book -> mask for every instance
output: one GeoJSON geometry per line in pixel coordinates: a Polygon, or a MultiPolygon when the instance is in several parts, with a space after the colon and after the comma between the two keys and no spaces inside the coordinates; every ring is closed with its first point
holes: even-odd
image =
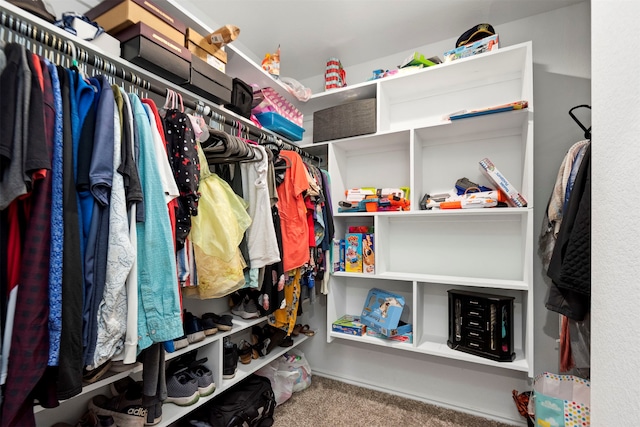
{"type": "Polygon", "coordinates": [[[527,207],[527,201],[520,193],[507,179],[497,168],[489,158],[484,158],[479,163],[481,172],[501,191],[505,194],[508,204],[513,207],[527,207]]]}

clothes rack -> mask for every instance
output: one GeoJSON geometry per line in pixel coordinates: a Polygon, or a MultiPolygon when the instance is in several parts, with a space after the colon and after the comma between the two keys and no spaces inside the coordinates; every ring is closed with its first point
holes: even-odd
{"type": "MultiPolygon", "coordinates": [[[[150,74],[120,58],[108,59],[99,53],[93,50],[89,43],[79,39],[75,42],[68,39],[73,36],[58,28],[44,29],[40,26],[51,25],[37,17],[28,17],[22,16],[23,11],[13,10],[14,6],[10,4],[1,4],[0,9],[0,25],[43,46],[49,47],[66,56],[72,60],[73,65],[82,64],[87,64],[104,73],[123,80],[142,89],[165,98],[170,89],[185,94],[191,94],[182,88],[157,78],[157,82],[153,83],[144,77],[150,74]]],[[[309,154],[293,144],[289,143],[270,133],[265,132],[253,124],[231,112],[218,107],[206,105],[200,100],[194,101],[187,99],[183,99],[184,106],[215,121],[236,129],[244,128],[248,134],[254,137],[258,143],[272,143],[281,148],[291,149],[308,158],[320,162],[320,158],[309,154]]]]}

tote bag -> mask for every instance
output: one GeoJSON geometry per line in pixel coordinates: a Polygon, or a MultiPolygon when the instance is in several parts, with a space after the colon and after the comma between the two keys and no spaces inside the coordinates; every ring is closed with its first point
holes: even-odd
{"type": "Polygon", "coordinates": [[[534,381],[534,398],[536,426],[543,427],[590,427],[590,381],[571,375],[558,375],[546,372],[537,376],[534,381]]]}

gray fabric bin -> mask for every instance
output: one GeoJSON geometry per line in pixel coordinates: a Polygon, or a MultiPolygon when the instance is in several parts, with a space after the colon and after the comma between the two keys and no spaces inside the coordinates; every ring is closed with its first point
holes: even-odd
{"type": "Polygon", "coordinates": [[[313,119],[313,141],[314,143],[368,134],[376,133],[377,129],[376,116],[376,98],[371,98],[347,103],[314,112],[313,119]]]}

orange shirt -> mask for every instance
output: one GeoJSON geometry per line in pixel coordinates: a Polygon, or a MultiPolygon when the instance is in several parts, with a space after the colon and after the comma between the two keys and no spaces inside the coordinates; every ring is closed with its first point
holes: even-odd
{"type": "Polygon", "coordinates": [[[284,180],[277,188],[278,196],[278,206],[281,224],[283,254],[282,255],[284,272],[301,266],[309,261],[309,228],[307,222],[307,210],[304,200],[304,192],[310,187],[305,171],[305,167],[299,154],[292,151],[282,150],[279,155],[284,158],[287,165],[284,180]]]}

